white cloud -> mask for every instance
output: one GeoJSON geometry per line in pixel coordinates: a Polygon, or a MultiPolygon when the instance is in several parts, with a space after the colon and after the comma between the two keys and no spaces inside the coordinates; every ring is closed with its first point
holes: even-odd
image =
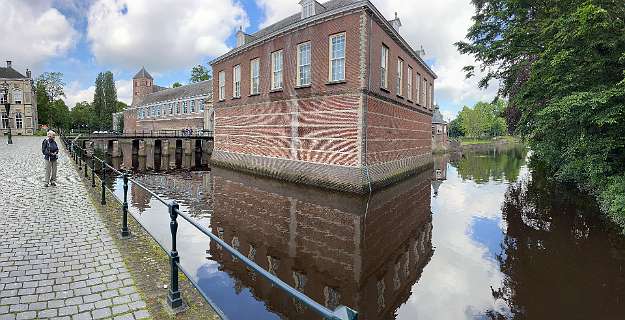
{"type": "Polygon", "coordinates": [[[135,69],[144,65],[150,70],[157,72],[189,67],[202,62],[208,56],[220,55],[229,49],[225,41],[240,25],[247,26],[247,17],[242,7],[232,0],[190,0],[182,2],[167,0],[98,0],[89,8],[87,34],[93,54],[98,63],[115,65],[135,69]]]}
{"type": "MultiPolygon", "coordinates": [[[[95,90],[95,86],[90,86],[86,88],[81,88],[79,83],[76,80],[68,84],[65,89],[65,101],[67,106],[71,109],[75,106],[76,103],[85,101],[92,103],[95,90]]],[[[130,105],[132,98],[132,80],[117,80],[115,83],[117,91],[118,100],[130,105]]]]}
{"type": "Polygon", "coordinates": [[[0,11],[2,15],[2,22],[0,26],[0,33],[3,45],[0,46],[0,56],[5,60],[12,60],[14,68],[24,73],[24,69],[28,67],[37,71],[43,62],[50,58],[61,56],[73,47],[78,37],[77,33],[70,24],[64,15],[44,1],[0,1],[0,11]]]}
{"type": "Polygon", "coordinates": [[[87,88],[81,88],[79,83],[77,81],[73,81],[64,87],[65,96],[64,100],[66,104],[70,109],[74,108],[75,104],[81,102],[86,101],[90,103],[93,101],[93,97],[95,89],[95,86],[91,86],[87,88]]]}
{"type": "Polygon", "coordinates": [[[264,20],[260,25],[261,29],[298,12],[301,7],[299,1],[293,0],[256,0],[256,4],[263,10],[264,14],[264,20]]]}

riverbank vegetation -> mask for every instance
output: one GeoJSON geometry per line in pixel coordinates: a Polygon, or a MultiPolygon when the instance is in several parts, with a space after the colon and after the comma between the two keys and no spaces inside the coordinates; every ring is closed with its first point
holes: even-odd
{"type": "Polygon", "coordinates": [[[485,87],[496,80],[500,83],[499,96],[509,99],[504,112],[508,130],[524,137],[533,151],[532,160],[540,162],[548,176],[563,182],[574,183],[597,197],[603,210],[625,230],[625,19],[625,7],[622,1],[604,0],[576,0],[559,2],[499,0],[473,0],[476,10],[473,26],[468,30],[467,41],[456,44],[460,52],[474,56],[480,65],[464,67],[468,77],[481,74],[480,86],[485,87]]]}

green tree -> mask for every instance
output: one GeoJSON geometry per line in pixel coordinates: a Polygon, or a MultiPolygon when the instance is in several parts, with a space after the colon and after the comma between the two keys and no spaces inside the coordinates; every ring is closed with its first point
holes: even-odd
{"type": "MultiPolygon", "coordinates": [[[[474,22],[467,35],[469,41],[456,44],[461,52],[474,55],[486,75],[479,83],[485,87],[492,78],[502,83],[499,93],[509,99],[508,109],[514,109],[518,115],[517,131],[527,138],[534,153],[532,160],[542,162],[548,175],[561,181],[574,182],[597,196],[606,212],[625,228],[625,140],[625,31],[625,6],[622,1],[602,0],[577,0],[548,2],[533,0],[524,1],[508,0],[474,0],[477,11],[474,22]]],[[[468,65],[465,69],[470,77],[476,68],[468,65]]]]}
{"type": "Polygon", "coordinates": [[[191,73],[190,79],[190,83],[196,83],[201,81],[210,80],[212,77],[210,70],[202,65],[197,65],[192,68],[191,73]]]}
{"type": "Polygon", "coordinates": [[[121,112],[125,110],[128,106],[127,104],[121,101],[117,101],[116,104],[116,112],[121,112]]]}
{"type": "Polygon", "coordinates": [[[84,128],[93,129],[97,122],[95,115],[94,110],[91,104],[85,101],[77,103],[76,104],[70,113],[71,115],[71,128],[84,128]]]}
{"type": "Polygon", "coordinates": [[[457,117],[449,123],[449,128],[448,133],[449,131],[449,136],[455,138],[461,137],[465,135],[465,133],[462,127],[460,117],[457,117]]]}
{"type": "Polygon", "coordinates": [[[180,87],[183,85],[179,82],[176,82],[172,84],[172,88],[175,88],[180,87]]]}
{"type": "Polygon", "coordinates": [[[45,72],[36,78],[35,82],[35,86],[39,123],[42,124],[53,125],[52,116],[53,118],[54,109],[53,102],[57,99],[65,96],[64,89],[63,74],[59,72],[45,72]]]}
{"type": "Polygon", "coordinates": [[[99,129],[108,130],[112,130],[112,114],[117,112],[117,93],[112,72],[107,71],[99,73],[95,81],[96,86],[94,94],[93,108],[99,123],[99,129]]]}

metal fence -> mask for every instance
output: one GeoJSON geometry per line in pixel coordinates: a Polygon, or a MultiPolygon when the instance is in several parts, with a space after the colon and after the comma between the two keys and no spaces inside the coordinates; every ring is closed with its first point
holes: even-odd
{"type": "MultiPolygon", "coordinates": [[[[332,310],[320,304],[261,267],[214,234],[206,227],[202,225],[180,210],[178,204],[175,200],[170,202],[167,201],[141,183],[130,177],[128,173],[120,171],[111,166],[104,160],[99,158],[93,154],[89,154],[86,149],[75,144],[66,137],[61,135],[64,146],[78,166],[81,175],[84,167],[84,177],[89,178],[89,168],[91,173],[91,187],[96,188],[96,169],[98,164],[101,172],[100,180],[101,184],[101,204],[105,205],[107,188],[105,184],[108,170],[123,177],[123,199],[118,199],[122,205],[122,226],[120,232],[123,239],[130,235],[128,227],[128,186],[130,182],[149,193],[168,208],[170,219],[171,249],[169,253],[170,267],[170,282],[167,300],[168,305],[175,310],[183,305],[182,298],[179,288],[178,274],[180,270],[191,279],[185,271],[180,267],[180,257],[178,253],[176,243],[178,224],[177,218],[181,217],[223,248],[230,254],[235,257],[249,268],[269,281],[274,285],[301,302],[326,319],[339,320],[357,320],[357,312],[345,306],[340,306],[332,310]]],[[[207,301],[210,300],[195,282],[193,284],[207,301]]]]}
{"type": "Polygon", "coordinates": [[[119,133],[118,132],[98,131],[72,130],[66,133],[65,136],[72,136],[82,135],[83,137],[104,138],[134,137],[178,137],[201,138],[209,138],[213,137],[214,131],[202,129],[189,129],[187,130],[184,129],[180,130],[161,130],[139,131],[119,133]]]}

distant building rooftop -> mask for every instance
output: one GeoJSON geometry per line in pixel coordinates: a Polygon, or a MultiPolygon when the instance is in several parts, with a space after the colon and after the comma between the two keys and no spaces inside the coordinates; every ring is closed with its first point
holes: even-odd
{"type": "Polygon", "coordinates": [[[136,106],[147,105],[165,101],[174,100],[180,98],[207,95],[212,96],[212,79],[199,82],[174,88],[166,88],[160,87],[159,91],[145,95],[136,106]]]}

